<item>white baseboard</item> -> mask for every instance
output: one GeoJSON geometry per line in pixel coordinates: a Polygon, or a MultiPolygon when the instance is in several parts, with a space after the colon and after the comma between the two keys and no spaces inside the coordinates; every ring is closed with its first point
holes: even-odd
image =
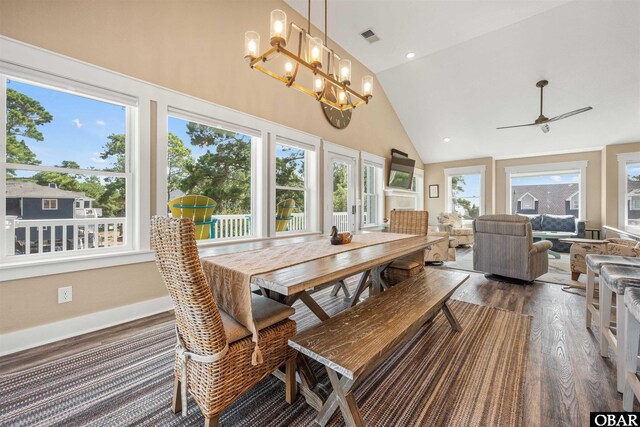
{"type": "Polygon", "coordinates": [[[0,356],[9,354],[68,338],[102,329],[173,309],[173,305],[169,296],[165,296],[132,304],[51,323],[0,335],[0,356]]]}

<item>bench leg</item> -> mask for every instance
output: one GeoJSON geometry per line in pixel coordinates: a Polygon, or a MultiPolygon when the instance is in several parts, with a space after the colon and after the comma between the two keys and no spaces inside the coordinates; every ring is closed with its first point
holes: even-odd
{"type": "Polygon", "coordinates": [[[337,282],[333,287],[332,292],[331,290],[330,296],[334,297],[337,296],[338,293],[341,288],[341,282],[337,282]]]}
{"type": "Polygon", "coordinates": [[[350,299],[351,296],[348,288],[343,279],[341,282],[340,280],[340,285],[345,295],[346,300],[347,299],[350,299]]]}
{"type": "Polygon", "coordinates": [[[442,307],[443,314],[444,314],[448,321],[452,329],[457,332],[460,332],[462,329],[458,321],[450,310],[446,302],[442,307]]]}
{"type": "Polygon", "coordinates": [[[350,383],[342,383],[338,377],[337,373],[329,368],[326,369],[335,394],[335,399],[340,407],[345,423],[347,427],[364,427],[364,423],[361,416],[354,397],[351,390],[354,382],[350,380],[350,383]]]}

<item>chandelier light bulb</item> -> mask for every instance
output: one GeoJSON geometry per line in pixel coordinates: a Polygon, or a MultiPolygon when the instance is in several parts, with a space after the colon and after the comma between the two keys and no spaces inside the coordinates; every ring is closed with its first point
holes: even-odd
{"type": "Polygon", "coordinates": [[[286,62],[285,65],[285,77],[289,78],[293,77],[293,64],[290,62],[286,62]]]}
{"type": "Polygon", "coordinates": [[[318,94],[319,94],[323,91],[324,87],[324,79],[320,78],[321,77],[316,77],[314,80],[314,91],[318,94]]]}
{"type": "Polygon", "coordinates": [[[281,10],[277,9],[271,12],[271,23],[270,42],[273,47],[278,44],[284,47],[286,44],[286,34],[287,18],[286,13],[281,10]]]}
{"type": "Polygon", "coordinates": [[[348,85],[350,85],[351,81],[351,61],[347,59],[340,59],[339,62],[340,77],[339,79],[341,83],[348,85]]]}
{"type": "Polygon", "coordinates": [[[368,97],[372,96],[373,82],[373,77],[369,75],[365,76],[363,76],[362,81],[362,95],[368,97]]]}
{"type": "Polygon", "coordinates": [[[321,38],[314,37],[309,39],[309,57],[310,55],[309,61],[312,65],[318,68],[322,68],[322,63],[321,59],[322,57],[322,46],[323,46],[321,38]]]}
{"type": "Polygon", "coordinates": [[[256,58],[258,55],[260,41],[260,37],[258,33],[254,31],[247,31],[245,34],[245,49],[244,58],[249,62],[256,58]]]}
{"type": "Polygon", "coordinates": [[[338,94],[338,101],[339,105],[345,105],[347,100],[347,96],[345,91],[341,90],[338,94]]]}

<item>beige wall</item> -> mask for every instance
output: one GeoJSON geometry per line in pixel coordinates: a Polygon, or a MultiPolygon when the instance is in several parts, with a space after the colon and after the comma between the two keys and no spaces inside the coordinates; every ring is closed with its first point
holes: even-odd
{"type": "Polygon", "coordinates": [[[494,199],[493,198],[493,182],[494,178],[493,169],[493,158],[488,157],[484,158],[448,162],[425,164],[425,207],[430,213],[430,223],[433,224],[437,223],[437,217],[439,213],[445,211],[445,182],[444,169],[483,165],[486,167],[485,178],[485,213],[489,214],[493,212],[494,199]],[[429,198],[429,185],[439,184],[439,198],[429,198]]]}
{"type": "Polygon", "coordinates": [[[504,213],[507,211],[506,200],[506,178],[505,167],[526,165],[545,164],[576,161],[584,160],[588,161],[587,170],[587,194],[586,219],[590,221],[587,224],[588,228],[597,228],[601,226],[601,212],[600,208],[601,182],[601,155],[600,151],[587,152],[542,156],[503,160],[496,160],[496,168],[495,172],[496,180],[496,213],[504,213]]]}
{"type": "Polygon", "coordinates": [[[617,155],[623,153],[636,152],[640,152],[640,142],[635,143],[612,145],[606,146],[602,152],[601,159],[603,166],[602,175],[603,189],[601,197],[601,214],[604,224],[616,227],[620,227],[618,213],[618,160],[617,155]]]}
{"type": "MultiPolygon", "coordinates": [[[[305,20],[280,0],[117,0],[108,2],[96,0],[1,0],[0,5],[0,34],[90,63],[216,103],[319,136],[326,140],[388,158],[392,147],[406,152],[420,164],[420,158],[379,84],[375,82],[373,102],[354,111],[351,124],[344,130],[337,130],[326,121],[319,105],[308,96],[291,89],[259,72],[251,70],[243,60],[244,31],[255,30],[261,34],[263,49],[268,45],[269,12],[276,7],[285,10],[289,18],[302,25],[305,20]]],[[[166,294],[153,263],[148,263],[0,283],[0,334],[158,297],[166,294]],[[57,305],[56,287],[73,285],[73,303],[57,305]]],[[[361,76],[372,73],[352,58],[354,85],[358,88],[361,76]]],[[[156,159],[155,138],[152,131],[152,159],[156,159]]],[[[346,53],[330,41],[340,55],[346,53]]],[[[155,207],[155,197],[150,196],[151,207],[155,207]]],[[[157,188],[153,178],[151,188],[157,188]]]]}

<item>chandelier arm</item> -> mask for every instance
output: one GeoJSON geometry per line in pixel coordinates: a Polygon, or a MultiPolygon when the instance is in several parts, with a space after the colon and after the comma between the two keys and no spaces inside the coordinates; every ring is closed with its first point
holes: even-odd
{"type": "Polygon", "coordinates": [[[285,48],[279,45],[275,46],[277,52],[281,53],[299,63],[312,71],[328,80],[336,86],[341,88],[344,90],[366,102],[368,97],[361,95],[357,92],[346,85],[340,82],[333,77],[314,66],[308,63],[295,55],[285,48]]]}

